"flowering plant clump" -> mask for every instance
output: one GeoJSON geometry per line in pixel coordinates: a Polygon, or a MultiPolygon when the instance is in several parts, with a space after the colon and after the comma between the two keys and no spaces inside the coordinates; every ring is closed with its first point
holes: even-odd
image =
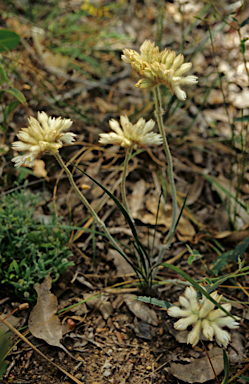
{"type": "Polygon", "coordinates": [[[120,116],[120,124],[115,120],[113,119],[109,121],[109,125],[114,132],[106,133],[101,133],[100,136],[99,142],[103,144],[114,144],[119,145],[126,148],[132,147],[136,148],[139,144],[141,146],[154,145],[158,145],[162,144],[162,135],[150,131],[154,128],[155,123],[152,119],[147,122],[142,118],[139,119],[136,124],[133,125],[129,120],[127,116],[120,116]]]}
{"type": "Polygon", "coordinates": [[[76,135],[71,132],[64,133],[65,130],[72,126],[72,122],[70,119],[54,118],[49,117],[45,112],[38,112],[38,120],[33,117],[28,118],[29,124],[28,128],[22,128],[20,132],[17,135],[19,141],[13,143],[12,148],[16,150],[26,152],[22,155],[18,155],[12,159],[16,167],[19,167],[23,165],[32,167],[36,158],[41,154],[45,152],[48,153],[53,154],[57,153],[59,148],[63,147],[63,143],[72,144],[76,135]]]}
{"type": "MultiPolygon", "coordinates": [[[[179,296],[179,301],[184,310],[177,306],[173,306],[168,309],[168,314],[173,317],[182,317],[174,324],[174,328],[178,330],[186,330],[191,324],[193,328],[189,333],[186,341],[194,346],[199,342],[201,331],[208,340],[212,341],[214,336],[218,345],[226,347],[230,340],[230,336],[228,332],[222,329],[225,326],[231,329],[237,328],[240,324],[231,317],[226,315],[226,313],[219,308],[214,310],[215,304],[204,296],[199,301],[197,298],[197,293],[193,287],[187,287],[184,293],[184,296],[179,296]]],[[[216,291],[209,294],[215,301],[219,303],[222,297],[216,291]]],[[[221,305],[229,313],[231,309],[231,303],[226,303],[221,305]]]]}
{"type": "Polygon", "coordinates": [[[137,72],[142,77],[135,86],[141,88],[152,88],[157,85],[164,84],[169,89],[171,93],[176,95],[179,100],[186,100],[186,93],[181,88],[182,85],[190,84],[194,84],[198,82],[198,78],[195,76],[190,76],[182,77],[192,68],[192,62],[184,63],[184,56],[180,54],[176,56],[176,52],[165,49],[161,52],[159,52],[159,47],[155,47],[155,43],[153,43],[149,40],[145,40],[140,49],[141,54],[131,49],[125,49],[121,57],[123,61],[130,64],[137,72]]]}

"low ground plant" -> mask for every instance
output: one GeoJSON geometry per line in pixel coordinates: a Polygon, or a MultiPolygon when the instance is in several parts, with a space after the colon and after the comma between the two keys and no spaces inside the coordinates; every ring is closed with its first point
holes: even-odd
{"type": "Polygon", "coordinates": [[[36,208],[42,200],[38,195],[34,195],[29,191],[25,189],[6,195],[1,198],[0,214],[0,283],[4,286],[12,287],[17,295],[33,301],[36,297],[34,286],[39,283],[50,273],[54,282],[57,280],[73,262],[69,260],[72,254],[68,247],[69,239],[69,232],[60,228],[61,221],[53,213],[49,216],[50,222],[49,224],[37,221],[34,216],[36,208]]]}

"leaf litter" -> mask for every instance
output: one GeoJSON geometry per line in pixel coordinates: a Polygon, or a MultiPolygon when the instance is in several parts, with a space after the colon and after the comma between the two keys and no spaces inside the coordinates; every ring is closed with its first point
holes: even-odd
{"type": "Polygon", "coordinates": [[[70,356],[73,358],[76,358],[61,344],[62,336],[63,338],[62,329],[62,325],[59,318],[56,314],[58,307],[58,301],[56,296],[51,293],[52,279],[49,273],[41,285],[36,286],[35,289],[37,293],[37,303],[31,312],[29,317],[28,324],[31,334],[35,337],[43,340],[51,346],[55,346],[60,348],[70,356]]]}
{"type": "MultiPolygon", "coordinates": [[[[224,187],[229,190],[229,159],[234,155],[227,143],[231,136],[231,129],[221,97],[216,75],[211,46],[207,44],[202,52],[198,52],[193,65],[202,76],[205,72],[205,82],[200,84],[190,104],[185,107],[177,106],[177,112],[167,120],[166,128],[173,152],[174,165],[179,196],[183,199],[189,189],[187,204],[203,227],[203,231],[185,212],[172,248],[166,252],[166,257],[173,259],[189,272],[187,256],[179,251],[186,241],[199,248],[209,266],[218,256],[215,246],[229,249],[248,236],[248,230],[234,232],[230,225],[228,216],[217,216],[221,209],[220,191],[199,174],[205,173],[220,181],[220,175],[224,175],[225,181],[224,187]],[[204,84],[213,88],[203,111],[197,110],[203,101],[204,84]],[[183,134],[191,123],[189,134],[182,139],[183,134]],[[214,243],[210,232],[214,234],[219,243],[214,243]],[[179,166],[179,158],[187,169],[179,166]],[[203,236],[209,240],[205,243],[201,240],[203,236]],[[197,116],[193,125],[192,116],[197,116]],[[226,232],[221,232],[221,228],[227,228],[226,232]]],[[[191,350],[183,344],[179,345],[165,327],[165,314],[155,308],[137,306],[132,294],[124,305],[124,297],[119,293],[114,294],[123,299],[116,305],[112,289],[106,300],[99,299],[90,306],[79,308],[78,321],[75,316],[76,327],[71,338],[82,339],[81,349],[85,360],[83,368],[72,364],[69,369],[77,374],[87,383],[117,382],[124,383],[150,383],[154,380],[159,382],[176,383],[178,376],[162,367],[165,362],[173,368],[172,361],[179,366],[173,369],[177,374],[183,364],[181,381],[195,380],[194,366],[190,367],[191,375],[186,375],[188,363],[198,364],[204,357],[200,349],[191,350]],[[140,314],[153,325],[154,333],[151,341],[139,338],[139,325],[143,320],[137,323],[140,314]],[[98,302],[109,307],[101,313],[98,302]],[[96,343],[85,342],[86,338],[96,343]],[[157,317],[150,314],[153,309],[157,317]],[[101,376],[107,370],[107,377],[101,376]],[[125,324],[133,324],[130,328],[125,324]],[[108,369],[112,372],[108,377],[108,369]]],[[[23,25],[14,16],[8,22],[9,26],[16,24],[24,38],[25,48],[22,53],[25,64],[21,70],[22,75],[31,86],[34,97],[30,102],[30,108],[49,108],[56,114],[66,106],[58,104],[53,110],[55,99],[67,101],[66,111],[73,107],[73,120],[80,104],[80,117],[90,110],[94,122],[76,121],[80,134],[88,147],[96,141],[97,134],[108,128],[106,122],[112,117],[119,119],[120,109],[128,115],[134,115],[146,110],[152,117],[153,111],[148,95],[144,93],[142,102],[138,91],[134,86],[134,79],[120,78],[107,95],[88,85],[77,91],[79,78],[86,80],[82,74],[71,77],[65,64],[71,58],[64,55],[65,62],[59,60],[62,56],[53,54],[55,65],[37,58],[37,48],[31,38],[29,24],[23,25]],[[49,92],[45,91],[41,101],[39,96],[45,80],[49,92]],[[55,98],[51,101],[51,91],[55,98]]],[[[234,34],[221,31],[215,41],[216,58],[223,82],[232,119],[239,117],[241,108],[246,105],[244,85],[247,80],[244,68],[239,61],[239,46],[234,34]]],[[[82,302],[82,293],[92,294],[92,287],[102,288],[122,282],[126,285],[129,268],[125,261],[121,263],[100,235],[97,244],[98,253],[96,267],[91,277],[73,283],[68,282],[63,294],[76,302],[82,302]]],[[[159,192],[155,182],[146,178],[146,183],[142,182],[141,173],[147,176],[148,156],[144,153],[135,162],[130,164],[127,185],[131,193],[129,201],[144,241],[147,227],[155,224],[159,192]],[[151,196],[155,201],[150,205],[151,196]]],[[[198,27],[193,29],[183,50],[188,49],[190,54],[195,41],[203,42],[207,35],[206,24],[192,17],[203,5],[192,0],[171,3],[167,2],[162,45],[171,47],[174,38],[174,44],[181,43],[182,25],[189,25],[194,21],[198,27]]],[[[131,2],[119,19],[118,30],[130,35],[129,47],[139,45],[146,38],[151,38],[157,10],[155,2],[131,2]],[[128,11],[131,15],[129,25],[122,18],[128,11]]],[[[117,156],[115,151],[100,149],[96,147],[89,153],[93,156],[82,160],[104,184],[112,174],[112,181],[116,181],[114,175],[122,157],[117,156]],[[93,163],[97,150],[100,163],[93,163]]],[[[61,183],[63,191],[58,190],[58,211],[60,215],[70,215],[77,224],[84,218],[84,210],[71,195],[67,196],[67,186],[64,178],[61,183]]],[[[91,273],[91,244],[83,238],[74,246],[76,263],[82,275],[91,273]],[[76,248],[81,243],[84,247],[76,248]]],[[[113,233],[118,234],[121,241],[125,241],[129,231],[109,200],[103,208],[103,213],[111,207],[107,222],[113,233]]],[[[32,374],[41,373],[44,384],[58,382],[58,378],[48,374],[46,368],[41,371],[35,370],[32,357],[29,369],[22,368],[19,374],[22,379],[30,380],[32,374]]],[[[163,239],[170,225],[172,212],[168,197],[166,204],[162,206],[161,221],[157,229],[157,235],[163,239]]],[[[83,193],[88,193],[91,203],[98,205],[97,198],[102,198],[101,192],[75,171],[76,180],[83,185],[91,185],[92,189],[83,193]]],[[[55,319],[57,310],[55,305],[48,309],[45,318],[55,320],[56,340],[57,347],[61,348],[60,323],[55,319]]],[[[110,52],[105,51],[105,62],[109,64],[110,73],[114,76],[122,69],[118,58],[113,66],[110,52]]],[[[159,298],[171,300],[177,288],[165,285],[158,290],[159,298]]],[[[209,363],[203,359],[202,380],[213,380],[209,363]]],[[[156,171],[156,167],[166,163],[160,150],[154,157],[158,162],[148,164],[156,171]]],[[[235,354],[235,360],[246,358],[243,348],[243,338],[234,346],[238,351],[239,357],[235,354]]],[[[198,261],[194,265],[194,278],[200,278],[206,273],[198,261]]],[[[74,11],[82,2],[63,2],[65,7],[74,11]]],[[[231,289],[228,294],[239,300],[243,299],[242,293],[231,289]]],[[[77,353],[76,344],[70,344],[70,338],[67,333],[63,340],[77,353]]],[[[159,277],[174,279],[178,277],[162,270],[159,277]]],[[[247,203],[247,191],[242,198],[240,190],[237,203],[247,203]]],[[[230,2],[222,1],[221,13],[225,15],[230,2]]],[[[45,352],[57,359],[57,354],[49,346],[45,352]]],[[[234,122],[235,133],[241,132],[241,123],[234,122]]],[[[235,203],[230,210],[238,210],[238,217],[244,214],[235,203]]],[[[41,162],[36,176],[45,176],[41,162]]],[[[45,365],[37,357],[35,361],[41,368],[45,365]]],[[[13,128],[22,116],[18,114],[18,118],[14,119],[13,128]]],[[[47,330],[45,341],[50,338],[51,330],[47,330]]],[[[243,225],[248,223],[246,214],[242,219],[243,225]]],[[[118,182],[115,192],[119,197],[120,191],[118,182]]],[[[46,54],[48,39],[42,47],[46,54]]],[[[118,56],[125,46],[119,44],[118,56]]],[[[221,360],[219,353],[211,359],[221,360]]],[[[47,292],[49,303],[51,291],[48,287],[47,292]]],[[[214,24],[220,26],[221,21],[217,20],[214,24]]],[[[113,86],[108,81],[102,85],[113,86]]],[[[62,0],[57,7],[64,7],[62,0]]],[[[232,193],[236,196],[237,191],[233,189],[232,193]]],[[[242,146],[236,146],[239,152],[242,146]]],[[[207,18],[213,16],[208,12],[207,18]]],[[[225,202],[226,195],[221,196],[225,202]]],[[[91,16],[86,21],[91,22],[91,16]]],[[[72,311],[72,317],[77,314],[72,311]]]]}

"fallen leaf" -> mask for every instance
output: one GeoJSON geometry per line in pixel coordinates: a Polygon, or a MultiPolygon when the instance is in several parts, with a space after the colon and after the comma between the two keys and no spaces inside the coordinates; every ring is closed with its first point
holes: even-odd
{"type": "MultiPolygon", "coordinates": [[[[172,221],[173,210],[171,205],[167,204],[163,207],[163,205],[161,204],[158,211],[158,201],[152,198],[147,200],[146,201],[146,208],[152,213],[146,214],[139,218],[143,223],[148,223],[155,226],[157,220],[157,225],[164,225],[168,231],[172,221]],[[157,218],[157,211],[159,216],[157,218]]],[[[180,241],[191,241],[195,234],[195,229],[187,218],[182,215],[177,226],[176,233],[180,241]]]]}
{"type": "Polygon", "coordinates": [[[237,93],[231,93],[229,96],[229,100],[236,108],[240,109],[249,107],[249,93],[248,89],[244,88],[239,94],[237,93]]]}
{"type": "Polygon", "coordinates": [[[151,326],[146,322],[142,321],[138,321],[136,318],[135,320],[137,320],[136,322],[134,321],[135,325],[134,330],[137,336],[138,337],[147,340],[152,340],[151,326]]]}
{"type": "Polygon", "coordinates": [[[198,199],[199,198],[203,188],[204,183],[204,179],[198,175],[197,174],[195,182],[192,184],[191,185],[188,191],[188,196],[186,201],[186,205],[189,205],[187,206],[194,204],[198,199]]]}
{"type": "Polygon", "coordinates": [[[144,321],[154,326],[158,326],[158,321],[156,313],[154,310],[149,308],[149,306],[142,302],[135,299],[137,297],[136,296],[128,294],[124,294],[123,297],[126,304],[129,309],[135,316],[144,321]]]}
{"type": "Polygon", "coordinates": [[[125,260],[123,256],[121,256],[119,252],[113,249],[109,248],[108,253],[106,257],[108,261],[111,260],[113,260],[115,267],[116,267],[117,275],[122,276],[135,273],[134,272],[134,271],[130,264],[125,260]]]}
{"type": "Polygon", "coordinates": [[[227,242],[232,242],[237,243],[243,240],[249,236],[249,230],[244,230],[246,231],[238,231],[234,232],[230,231],[225,231],[220,233],[215,236],[215,238],[222,239],[226,238],[227,242]]]}
{"type": "Polygon", "coordinates": [[[74,358],[61,343],[60,341],[62,338],[62,325],[56,313],[58,309],[58,302],[56,296],[50,292],[52,282],[52,278],[48,274],[43,282],[39,286],[35,287],[37,294],[37,303],[31,312],[28,323],[29,329],[32,335],[47,342],[49,345],[56,346],[64,350],[69,355],[74,358]]]}
{"type": "Polygon", "coordinates": [[[213,105],[217,106],[217,104],[223,104],[224,100],[222,93],[220,89],[211,89],[211,90],[207,99],[207,103],[211,104],[209,105],[213,105]]]}
{"type": "Polygon", "coordinates": [[[131,197],[129,201],[129,208],[131,216],[135,219],[138,218],[138,212],[143,206],[146,188],[146,184],[144,180],[142,179],[135,183],[135,184],[133,187],[133,191],[131,197]]]}
{"type": "Polygon", "coordinates": [[[239,363],[243,361],[246,357],[246,353],[244,345],[245,340],[241,333],[238,332],[238,331],[234,331],[231,333],[232,339],[230,344],[232,348],[229,349],[229,354],[228,352],[229,360],[232,363],[239,363]]]}
{"type": "MultiPolygon", "coordinates": [[[[2,314],[2,317],[7,319],[10,324],[14,327],[18,327],[17,326],[20,321],[20,318],[18,318],[12,315],[9,316],[8,314],[2,314]]],[[[9,331],[9,329],[2,321],[0,324],[0,331],[1,335],[2,335],[9,331]]]]}
{"type": "Polygon", "coordinates": [[[56,72],[64,74],[72,60],[68,57],[59,53],[56,54],[51,51],[47,50],[43,44],[43,42],[45,38],[45,31],[42,29],[37,27],[33,27],[31,31],[32,36],[34,44],[35,47],[39,56],[43,62],[46,68],[51,71],[56,70],[56,72]]]}
{"type": "Polygon", "coordinates": [[[99,309],[105,321],[106,320],[107,320],[113,312],[113,308],[111,303],[108,301],[109,297],[104,295],[101,295],[97,297],[96,296],[91,298],[92,295],[93,297],[94,293],[94,292],[90,294],[86,293],[83,294],[84,299],[87,300],[86,303],[90,308],[94,308],[99,309]],[[90,298],[89,300],[86,299],[90,298]]]}
{"type": "Polygon", "coordinates": [[[76,278],[77,281],[91,289],[94,289],[94,287],[89,281],[88,282],[84,276],[79,276],[79,274],[76,278]]]}
{"type": "MultiPolygon", "coordinates": [[[[174,376],[181,380],[185,382],[192,383],[203,383],[207,381],[211,380],[215,378],[215,376],[207,356],[195,360],[189,364],[182,364],[172,363],[168,371],[170,373],[174,376]]],[[[214,369],[217,376],[222,372],[224,368],[222,348],[215,347],[210,351],[208,353],[214,369]]]]}
{"type": "Polygon", "coordinates": [[[241,198],[237,197],[236,199],[237,193],[236,189],[232,186],[230,181],[221,175],[217,178],[213,177],[209,179],[211,180],[213,189],[217,191],[217,192],[223,200],[228,200],[227,204],[229,207],[230,212],[232,213],[236,212],[236,215],[239,216],[243,223],[241,223],[241,227],[249,222],[249,215],[247,212],[241,205],[246,205],[244,201],[241,198]]]}

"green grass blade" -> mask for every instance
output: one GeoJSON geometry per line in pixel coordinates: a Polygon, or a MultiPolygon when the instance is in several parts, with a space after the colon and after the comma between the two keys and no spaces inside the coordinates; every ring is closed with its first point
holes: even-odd
{"type": "Polygon", "coordinates": [[[145,256],[149,263],[149,256],[145,248],[139,240],[137,232],[132,220],[127,212],[123,206],[120,202],[112,193],[96,180],[89,175],[77,166],[75,164],[71,164],[75,167],[81,172],[88,177],[104,191],[115,203],[123,215],[129,226],[130,227],[136,243],[142,258],[143,257],[145,256]]]}
{"type": "Polygon", "coordinates": [[[229,197],[231,198],[238,204],[247,212],[247,207],[239,200],[228,190],[223,186],[216,180],[208,175],[202,174],[206,179],[207,180],[215,187],[213,188],[217,187],[229,197]]]}
{"type": "Polygon", "coordinates": [[[223,351],[223,357],[224,367],[224,371],[225,375],[223,380],[222,383],[222,384],[226,384],[228,379],[229,373],[229,361],[227,353],[224,348],[223,351]]]}
{"type": "Polygon", "coordinates": [[[155,298],[143,296],[137,296],[135,299],[142,302],[147,303],[152,305],[157,306],[161,308],[168,309],[168,308],[173,305],[165,300],[159,300],[155,298]]]}

